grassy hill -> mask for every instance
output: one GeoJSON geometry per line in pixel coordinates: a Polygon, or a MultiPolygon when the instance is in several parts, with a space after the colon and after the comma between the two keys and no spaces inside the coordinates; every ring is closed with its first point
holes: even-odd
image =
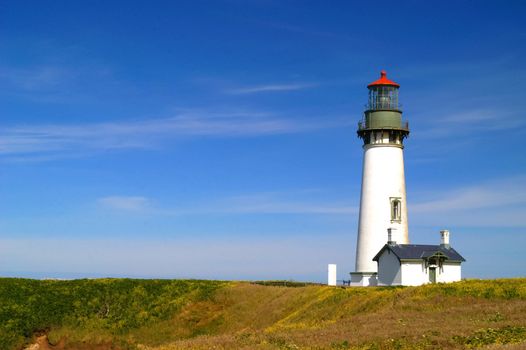
{"type": "Polygon", "coordinates": [[[370,288],[344,288],[313,285],[288,286],[264,285],[242,282],[200,281],[196,280],[153,280],[107,279],[60,281],[44,281],[21,279],[0,279],[0,349],[22,349],[40,336],[40,349],[132,349],[153,350],[186,349],[408,349],[473,348],[492,345],[491,349],[498,349],[498,344],[519,343],[526,344],[526,279],[472,280],[449,284],[440,284],[417,287],[370,288]]]}

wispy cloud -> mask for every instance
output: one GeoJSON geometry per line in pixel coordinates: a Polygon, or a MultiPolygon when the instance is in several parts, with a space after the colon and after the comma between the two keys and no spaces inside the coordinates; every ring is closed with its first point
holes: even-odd
{"type": "MultiPolygon", "coordinates": [[[[526,210],[526,176],[516,176],[457,188],[439,189],[417,194],[408,201],[410,223],[420,225],[444,225],[474,227],[488,226],[493,227],[525,227],[524,214],[526,210]]],[[[214,198],[201,202],[193,202],[176,207],[154,206],[150,204],[158,201],[139,196],[110,196],[99,199],[98,202],[108,208],[126,211],[141,211],[152,215],[167,216],[201,215],[214,214],[236,215],[255,214],[288,214],[357,216],[359,210],[357,206],[352,205],[348,202],[334,197],[329,198],[325,192],[310,194],[304,191],[266,192],[214,198]]]]}
{"type": "Polygon", "coordinates": [[[250,213],[273,214],[279,213],[288,214],[348,214],[357,213],[357,208],[345,203],[332,201],[328,202],[320,199],[316,200],[317,196],[309,200],[290,198],[290,194],[284,198],[282,194],[274,193],[264,193],[262,194],[256,194],[237,196],[222,199],[217,205],[215,210],[219,212],[232,213],[250,213]]]}
{"type": "Polygon", "coordinates": [[[408,204],[411,218],[419,224],[432,225],[436,223],[444,223],[450,225],[456,225],[476,227],[485,226],[500,226],[504,227],[515,226],[525,227],[526,223],[523,216],[526,211],[526,176],[516,176],[449,190],[437,190],[432,193],[421,194],[413,202],[408,204]],[[430,197],[426,201],[425,197],[430,197]]]}
{"type": "MultiPolygon", "coordinates": [[[[412,92],[421,95],[436,99],[436,93],[440,95],[445,94],[450,97],[450,103],[465,101],[469,102],[478,97],[520,97],[522,93],[519,89],[510,89],[510,84],[520,83],[526,75],[526,70],[521,65],[522,59],[520,55],[507,53],[495,56],[489,56],[479,60],[449,60],[429,61],[417,63],[413,62],[397,67],[396,75],[400,81],[409,80],[413,82],[413,87],[421,90],[412,92]]],[[[401,84],[406,88],[411,89],[411,84],[401,84]]]]}
{"type": "Polygon", "coordinates": [[[526,106],[523,92],[519,89],[510,88],[510,86],[518,86],[526,77],[526,71],[521,64],[521,58],[515,55],[504,54],[480,60],[427,62],[399,67],[396,73],[402,84],[402,98],[412,111],[409,117],[414,126],[419,125],[426,131],[413,134],[417,138],[421,136],[426,139],[431,138],[453,138],[462,135],[464,140],[468,139],[472,141],[480,138],[480,133],[499,132],[525,132],[526,121],[523,117],[523,111],[526,106]]]}
{"type": "Polygon", "coordinates": [[[33,158],[41,156],[45,159],[49,157],[66,156],[73,154],[86,154],[97,150],[147,148],[158,147],[164,140],[194,137],[245,137],[307,132],[327,128],[345,125],[347,121],[342,120],[322,121],[314,119],[291,119],[269,114],[245,112],[220,113],[199,111],[179,114],[173,117],[157,119],[83,124],[65,124],[21,126],[4,127],[0,132],[0,156],[12,156],[33,158]]]}
{"type": "Polygon", "coordinates": [[[473,111],[467,111],[461,112],[454,114],[447,115],[441,118],[441,122],[444,122],[454,124],[465,124],[476,125],[482,123],[490,122],[492,123],[497,120],[501,120],[502,116],[497,111],[489,110],[475,110],[473,111]]]}
{"type": "Polygon", "coordinates": [[[344,202],[334,200],[330,201],[320,199],[317,197],[308,199],[304,198],[301,193],[276,193],[261,193],[218,198],[203,202],[190,204],[171,208],[167,207],[151,206],[152,200],[141,196],[109,196],[98,199],[97,202],[107,208],[125,211],[138,211],[147,212],[154,215],[168,216],[222,214],[314,214],[343,215],[356,214],[359,209],[344,202]]]}
{"type": "Polygon", "coordinates": [[[431,137],[435,138],[452,137],[456,137],[460,134],[470,133],[475,135],[479,132],[499,131],[513,129],[521,126],[526,125],[526,121],[517,113],[513,113],[506,111],[489,109],[479,109],[464,111],[459,111],[451,113],[446,113],[442,115],[430,115],[422,119],[429,120],[429,126],[424,134],[426,139],[431,137]]]}
{"type": "Polygon", "coordinates": [[[54,88],[71,80],[75,76],[74,72],[63,67],[51,66],[40,66],[29,68],[17,68],[2,66],[0,68],[0,81],[9,86],[20,89],[33,91],[36,90],[54,88]]]}
{"type": "Polygon", "coordinates": [[[148,210],[151,206],[150,204],[150,200],[144,197],[140,196],[108,196],[108,197],[99,198],[98,202],[100,205],[106,208],[119,210],[136,212],[148,210]]]}
{"type": "Polygon", "coordinates": [[[253,94],[271,92],[284,92],[301,90],[315,87],[318,84],[308,83],[304,83],[300,84],[274,84],[253,86],[249,86],[237,88],[229,89],[224,92],[232,94],[253,94]]]}

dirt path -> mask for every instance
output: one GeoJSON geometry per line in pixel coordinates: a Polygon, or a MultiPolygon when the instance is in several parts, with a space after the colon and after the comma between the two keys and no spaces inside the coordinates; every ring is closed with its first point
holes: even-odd
{"type": "Polygon", "coordinates": [[[37,336],[34,343],[23,349],[26,350],[120,350],[120,347],[116,346],[111,343],[104,343],[98,344],[82,343],[68,344],[63,337],[58,343],[54,345],[49,342],[47,335],[41,335],[37,336]]]}
{"type": "Polygon", "coordinates": [[[36,337],[36,342],[30,345],[23,350],[62,350],[64,349],[64,345],[65,343],[63,338],[58,344],[54,346],[50,344],[47,335],[44,334],[36,337]]]}

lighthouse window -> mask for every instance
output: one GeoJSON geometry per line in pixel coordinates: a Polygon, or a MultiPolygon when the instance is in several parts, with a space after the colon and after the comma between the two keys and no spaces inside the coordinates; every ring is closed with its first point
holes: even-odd
{"type": "Polygon", "coordinates": [[[391,222],[401,222],[401,202],[400,198],[391,198],[391,222]]]}

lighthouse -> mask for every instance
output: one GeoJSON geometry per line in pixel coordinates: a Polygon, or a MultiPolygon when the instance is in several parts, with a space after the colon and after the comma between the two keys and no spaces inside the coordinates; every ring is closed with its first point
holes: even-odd
{"type": "Polygon", "coordinates": [[[408,223],[403,151],[404,147],[404,139],[408,137],[409,131],[408,123],[402,120],[402,113],[399,103],[399,84],[387,78],[386,72],[382,70],[380,78],[367,86],[369,94],[363,118],[358,124],[357,134],[363,141],[363,167],[356,255],[356,263],[355,272],[351,273],[351,285],[360,286],[377,285],[377,264],[373,259],[388,240],[400,244],[408,244],[408,223]]]}

